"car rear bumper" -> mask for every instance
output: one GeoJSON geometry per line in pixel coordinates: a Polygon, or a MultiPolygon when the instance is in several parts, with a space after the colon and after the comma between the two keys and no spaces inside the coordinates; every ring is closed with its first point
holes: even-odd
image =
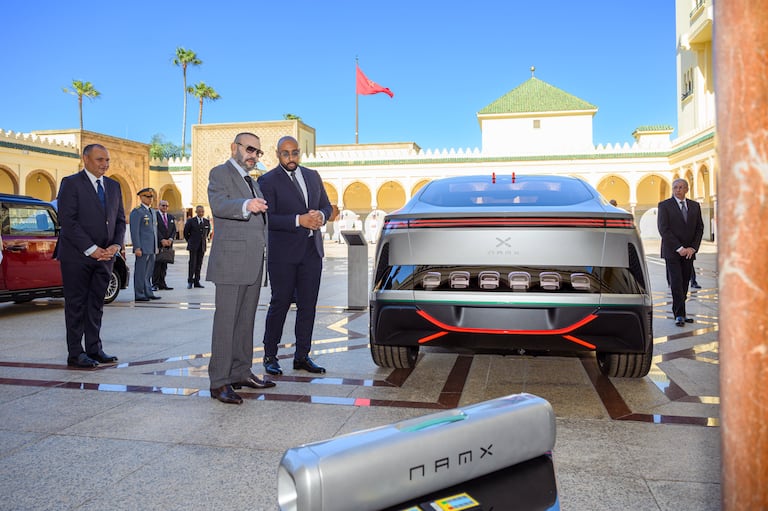
{"type": "Polygon", "coordinates": [[[371,301],[371,343],[383,345],[414,346],[428,345],[460,347],[501,352],[522,349],[533,351],[565,351],[642,352],[647,350],[651,341],[651,307],[644,305],[623,305],[619,308],[592,305],[558,306],[537,305],[526,307],[516,306],[461,305],[438,303],[420,303],[371,301]]]}

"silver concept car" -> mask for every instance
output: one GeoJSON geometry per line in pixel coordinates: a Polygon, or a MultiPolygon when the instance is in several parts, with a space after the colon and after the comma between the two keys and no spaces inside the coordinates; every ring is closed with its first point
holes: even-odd
{"type": "Polygon", "coordinates": [[[401,209],[386,216],[377,248],[370,298],[370,345],[373,362],[382,367],[406,368],[414,366],[421,345],[484,353],[595,351],[600,371],[609,376],[643,378],[650,369],[653,351],[652,302],[643,248],[632,214],[610,205],[597,191],[581,179],[559,176],[490,174],[439,179],[427,184],[401,209]]]}

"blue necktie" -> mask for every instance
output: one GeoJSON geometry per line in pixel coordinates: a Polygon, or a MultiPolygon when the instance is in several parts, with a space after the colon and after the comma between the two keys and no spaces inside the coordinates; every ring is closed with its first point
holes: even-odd
{"type": "Polygon", "coordinates": [[[97,194],[101,203],[103,207],[106,207],[106,201],[104,189],[99,178],[96,182],[97,186],[97,194]]]}

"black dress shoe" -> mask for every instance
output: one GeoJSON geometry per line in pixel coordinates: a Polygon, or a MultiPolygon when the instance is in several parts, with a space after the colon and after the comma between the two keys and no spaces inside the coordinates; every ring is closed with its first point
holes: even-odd
{"type": "Polygon", "coordinates": [[[237,394],[233,389],[232,385],[227,384],[222,386],[218,388],[211,388],[210,391],[211,398],[217,399],[223,403],[234,404],[241,404],[243,401],[242,397],[237,394]]]}
{"type": "Polygon", "coordinates": [[[204,286],[198,283],[194,283],[194,287],[197,288],[204,288],[204,286]]]}
{"type": "Polygon", "coordinates": [[[162,298],[159,296],[150,296],[149,299],[152,300],[158,300],[162,298]]]}
{"type": "Polygon", "coordinates": [[[243,387],[249,387],[255,389],[262,389],[274,387],[277,385],[272,381],[267,379],[263,379],[263,380],[252,374],[246,379],[231,384],[234,389],[239,389],[243,387]]]}
{"type": "Polygon", "coordinates": [[[697,283],[692,283],[690,287],[694,289],[701,289],[701,286],[697,283]]]}
{"type": "Polygon", "coordinates": [[[301,359],[294,359],[293,366],[294,370],[305,370],[312,373],[326,373],[326,368],[316,365],[308,356],[301,359]]]}
{"type": "Polygon", "coordinates": [[[192,289],[193,285],[192,283],[188,283],[187,285],[187,289],[192,289]]]}
{"type": "Polygon", "coordinates": [[[98,353],[94,354],[88,354],[88,357],[100,363],[106,364],[111,363],[115,363],[118,361],[118,357],[106,354],[102,349],[98,353]]]}
{"type": "Polygon", "coordinates": [[[138,302],[143,302],[150,301],[150,298],[135,298],[135,301],[138,302]]]}
{"type": "Polygon", "coordinates": [[[280,366],[276,357],[265,357],[263,363],[266,373],[273,375],[279,375],[283,374],[282,370],[280,366]]]}
{"type": "Polygon", "coordinates": [[[676,317],[675,324],[676,326],[681,327],[685,326],[685,318],[683,317],[676,317]]]}
{"type": "Polygon", "coordinates": [[[164,286],[159,289],[164,290],[173,290],[173,288],[172,287],[164,286]]]}
{"type": "Polygon", "coordinates": [[[692,318],[685,318],[685,323],[694,323],[694,319],[692,318]]]}
{"type": "Polygon", "coordinates": [[[93,368],[99,366],[98,362],[90,357],[86,353],[82,353],[75,357],[69,357],[67,360],[67,365],[72,367],[85,368],[93,368]]]}

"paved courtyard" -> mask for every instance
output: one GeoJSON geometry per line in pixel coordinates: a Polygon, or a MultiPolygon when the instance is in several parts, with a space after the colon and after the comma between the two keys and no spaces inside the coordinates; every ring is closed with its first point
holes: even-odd
{"type": "MultiPolygon", "coordinates": [[[[688,309],[696,323],[675,328],[657,240],[645,242],[654,295],[655,359],[649,376],[638,380],[606,378],[599,373],[594,356],[515,356],[451,354],[435,348],[422,350],[418,365],[410,371],[375,367],[368,352],[368,311],[347,310],[347,247],[329,241],[313,343],[313,358],[328,370],[320,377],[291,369],[288,362],[274,389],[241,393],[246,400],[242,406],[225,405],[209,398],[207,368],[214,303],[214,285],[204,282],[205,288],[186,290],[186,252],[177,244],[177,263],[169,266],[168,284],[175,287],[156,302],[133,303],[132,285],[104,310],[104,350],[121,358],[119,365],[86,371],[67,368],[62,299],[38,300],[25,304],[0,304],[0,506],[0,510],[204,509],[208,510],[277,509],[277,467],[285,450],[300,444],[520,392],[541,396],[551,403],[557,417],[557,441],[552,454],[557,484],[557,503],[565,510],[715,510],[720,508],[720,466],[718,360],[718,306],[716,255],[713,244],[705,244],[695,266],[702,289],[692,292],[688,309]]],[[[261,368],[263,326],[269,294],[264,288],[257,317],[254,352],[255,373],[261,368]]],[[[292,316],[290,312],[280,358],[292,358],[292,316]]]]}

